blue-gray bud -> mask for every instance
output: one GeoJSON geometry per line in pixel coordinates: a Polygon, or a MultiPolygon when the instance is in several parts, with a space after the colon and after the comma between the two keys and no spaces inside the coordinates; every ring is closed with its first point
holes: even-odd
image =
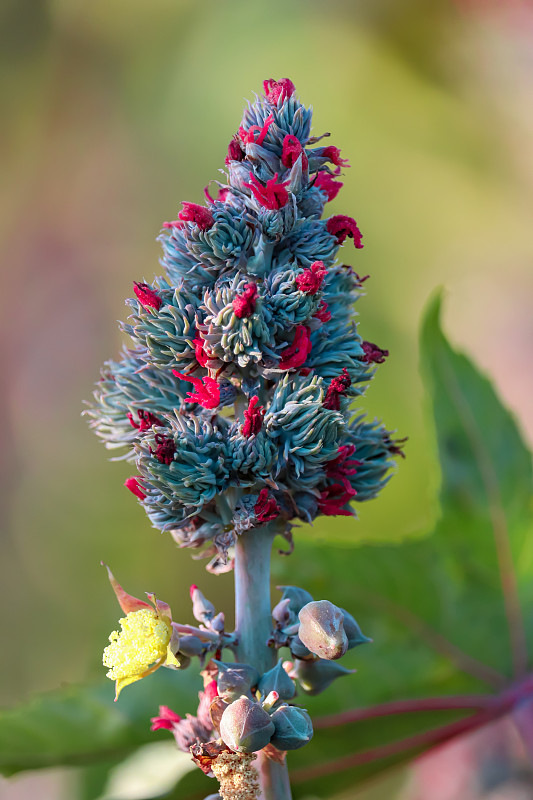
{"type": "Polygon", "coordinates": [[[296,676],[303,691],[310,695],[317,695],[327,688],[336,678],[343,675],[354,674],[357,670],[350,670],[337,663],[320,659],[316,661],[295,661],[295,668],[296,676]]]}
{"type": "Polygon", "coordinates": [[[290,639],[289,647],[292,655],[296,658],[301,659],[305,659],[311,656],[311,651],[303,644],[301,640],[298,636],[295,636],[290,639]]]}
{"type": "Polygon", "coordinates": [[[366,643],[371,643],[373,640],[363,634],[358,624],[352,615],[344,609],[340,609],[343,615],[343,626],[348,639],[348,648],[351,649],[359,645],[366,643]]]}
{"type": "Polygon", "coordinates": [[[327,600],[309,602],[299,612],[300,625],[298,635],[304,645],[313,653],[324,659],[335,660],[345,654],[348,648],[348,641],[343,624],[343,614],[341,610],[327,600]]]}
{"type": "Polygon", "coordinates": [[[289,586],[278,586],[277,588],[283,591],[282,600],[288,599],[290,600],[289,609],[297,616],[302,607],[313,600],[313,598],[311,594],[302,588],[288,585],[289,586]]]}
{"type": "Polygon", "coordinates": [[[220,697],[229,702],[233,701],[242,695],[250,695],[250,691],[252,687],[257,685],[260,676],[257,670],[250,665],[238,663],[225,663],[212,659],[218,669],[217,684],[218,692],[220,697]]]}
{"type": "Polygon", "coordinates": [[[274,732],[275,727],[268,713],[255,701],[247,697],[241,697],[229,705],[224,711],[220,723],[220,735],[226,745],[231,749],[238,752],[251,753],[260,750],[268,744],[274,732]]]}
{"type": "Polygon", "coordinates": [[[178,645],[178,652],[188,657],[200,656],[205,651],[205,645],[197,636],[191,635],[186,635],[179,638],[178,645]]]}
{"type": "Polygon", "coordinates": [[[271,691],[277,692],[280,700],[288,700],[295,696],[296,690],[294,682],[289,676],[282,665],[282,658],[275,667],[263,674],[258,683],[258,689],[265,698],[271,691]]]}
{"type": "Polygon", "coordinates": [[[275,727],[275,731],[270,743],[280,750],[294,750],[303,746],[309,742],[313,735],[313,730],[311,718],[306,710],[296,706],[282,705],[272,713],[271,719],[275,727]]]}

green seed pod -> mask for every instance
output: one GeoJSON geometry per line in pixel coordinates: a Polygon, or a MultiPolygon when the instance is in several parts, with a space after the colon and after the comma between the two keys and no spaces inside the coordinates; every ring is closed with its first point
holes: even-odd
{"type": "Polygon", "coordinates": [[[306,710],[295,706],[282,705],[272,713],[271,718],[275,727],[275,731],[270,743],[280,750],[294,750],[303,746],[309,742],[313,735],[313,730],[311,718],[306,710]]]}
{"type": "Polygon", "coordinates": [[[220,722],[220,734],[225,744],[234,751],[245,753],[251,753],[260,750],[269,743],[275,729],[274,725],[268,713],[255,701],[247,697],[243,696],[233,702],[225,709],[220,722]]]}
{"type": "Polygon", "coordinates": [[[316,661],[303,661],[297,660],[295,663],[295,670],[297,678],[303,691],[310,695],[317,695],[327,688],[336,678],[344,675],[353,674],[357,671],[347,669],[341,665],[330,661],[320,659],[316,661]]]}
{"type": "Polygon", "coordinates": [[[343,621],[343,613],[340,609],[327,600],[308,602],[299,613],[300,624],[298,635],[304,645],[313,653],[324,659],[335,660],[345,654],[348,648],[348,639],[344,630],[343,621]]]}
{"type": "Polygon", "coordinates": [[[217,685],[219,695],[228,702],[235,700],[243,695],[251,696],[251,688],[257,685],[260,676],[257,670],[250,665],[238,663],[225,663],[212,659],[218,668],[217,685]]]}
{"type": "Polygon", "coordinates": [[[294,682],[289,676],[282,665],[281,657],[277,665],[262,676],[259,681],[258,689],[265,698],[271,691],[277,692],[280,700],[288,700],[295,696],[296,690],[294,682]]]}
{"type": "Polygon", "coordinates": [[[372,642],[373,640],[363,634],[358,624],[352,615],[344,609],[340,608],[343,615],[343,626],[348,639],[348,648],[351,649],[359,645],[372,642]]]}
{"type": "Polygon", "coordinates": [[[178,649],[179,653],[189,657],[199,656],[203,653],[205,646],[203,642],[197,637],[193,635],[181,636],[178,643],[178,649]]]}

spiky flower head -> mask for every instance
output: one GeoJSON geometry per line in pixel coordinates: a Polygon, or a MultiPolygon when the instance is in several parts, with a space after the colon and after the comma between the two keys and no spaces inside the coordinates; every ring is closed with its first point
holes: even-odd
{"type": "MultiPolygon", "coordinates": [[[[353,316],[353,303],[360,297],[365,279],[339,260],[340,247],[362,248],[362,234],[354,218],[343,214],[328,215],[325,209],[342,188],[341,173],[349,165],[335,145],[317,145],[322,137],[311,137],[311,111],[298,100],[291,80],[265,80],[263,95],[247,106],[240,124],[229,144],[225,160],[226,180],[205,191],[206,203],[184,202],[174,221],[164,223],[161,238],[165,276],[135,282],[128,305],[132,313],[122,328],[134,343],[118,362],[107,362],[89,411],[92,426],[110,449],[120,448],[136,464],[137,474],[125,481],[158,529],[169,531],[180,546],[204,549],[215,572],[231,568],[231,549],[237,535],[249,535],[275,518],[288,535],[293,518],[311,521],[319,515],[353,515],[352,503],[377,496],[401,447],[379,423],[366,423],[359,409],[353,421],[351,407],[389,352],[360,337],[353,316]]],[[[126,632],[115,637],[115,644],[126,640],[126,632]]]]}

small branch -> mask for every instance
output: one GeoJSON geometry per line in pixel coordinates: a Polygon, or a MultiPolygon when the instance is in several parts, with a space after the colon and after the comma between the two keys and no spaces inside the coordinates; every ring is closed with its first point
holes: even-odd
{"type": "Polygon", "coordinates": [[[313,723],[314,730],[325,729],[341,725],[360,722],[366,720],[391,715],[432,711],[459,710],[463,709],[480,710],[488,710],[498,706],[500,702],[499,698],[491,695],[466,695],[419,698],[408,700],[393,701],[374,705],[369,707],[352,709],[342,713],[324,716],[315,719],[313,723]]]}

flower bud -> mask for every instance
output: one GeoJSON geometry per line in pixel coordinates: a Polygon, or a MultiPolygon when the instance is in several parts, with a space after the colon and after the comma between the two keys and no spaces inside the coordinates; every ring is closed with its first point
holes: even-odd
{"type": "Polygon", "coordinates": [[[211,629],[219,633],[224,632],[225,624],[225,616],[223,612],[219,612],[212,620],[210,624],[211,629]]]}
{"type": "Polygon", "coordinates": [[[197,636],[191,635],[186,635],[179,638],[178,643],[178,652],[188,657],[200,656],[205,651],[205,645],[197,636]]]}
{"type": "Polygon", "coordinates": [[[290,609],[290,598],[285,598],[278,603],[274,608],[272,612],[272,616],[275,622],[282,627],[283,627],[294,621],[295,617],[294,613],[290,609]]]}
{"type": "Polygon", "coordinates": [[[282,705],[272,713],[271,719],[274,724],[275,731],[270,743],[280,750],[294,750],[303,746],[309,742],[313,735],[313,730],[311,718],[306,710],[296,706],[282,705]]]}
{"type": "Polygon", "coordinates": [[[193,614],[195,619],[205,624],[211,620],[215,614],[215,608],[213,604],[205,598],[203,594],[196,585],[191,585],[190,592],[193,608],[193,614]]]}
{"type": "Polygon", "coordinates": [[[303,644],[301,640],[298,636],[295,636],[290,639],[290,643],[289,645],[291,653],[294,657],[299,659],[303,659],[307,658],[311,656],[311,651],[303,644]]]}
{"type": "Polygon", "coordinates": [[[317,695],[327,688],[336,678],[344,675],[353,674],[357,671],[347,669],[341,665],[330,661],[320,659],[316,661],[303,661],[297,660],[295,664],[295,673],[302,689],[306,693],[312,695],[317,695]]]}
{"type": "Polygon", "coordinates": [[[230,702],[244,695],[250,695],[250,691],[253,686],[257,685],[260,677],[258,671],[250,665],[238,663],[225,663],[212,659],[218,668],[217,685],[219,694],[225,701],[230,702]]]}
{"type": "Polygon", "coordinates": [[[344,630],[343,621],[343,614],[341,610],[327,600],[313,601],[305,605],[299,613],[300,625],[298,632],[299,637],[303,643],[312,653],[329,660],[336,660],[346,653],[348,646],[348,639],[344,630]]]}
{"type": "Polygon", "coordinates": [[[302,607],[308,603],[313,601],[313,597],[305,590],[299,587],[293,586],[278,586],[277,588],[283,591],[282,600],[288,599],[290,600],[289,609],[296,615],[298,614],[302,607]]]}
{"type": "Polygon", "coordinates": [[[259,681],[258,688],[262,695],[266,696],[272,691],[276,692],[281,700],[288,700],[295,696],[296,689],[294,683],[285,670],[282,665],[281,657],[277,665],[262,676],[259,681]]]}
{"type": "Polygon", "coordinates": [[[351,649],[363,643],[371,643],[373,640],[363,634],[358,624],[352,615],[344,609],[340,609],[343,615],[343,626],[348,639],[348,648],[351,649]]]}
{"type": "Polygon", "coordinates": [[[225,744],[234,751],[246,753],[256,752],[264,747],[269,743],[275,728],[269,714],[255,701],[247,697],[241,697],[229,705],[223,713],[220,724],[220,734],[225,744]]]}

